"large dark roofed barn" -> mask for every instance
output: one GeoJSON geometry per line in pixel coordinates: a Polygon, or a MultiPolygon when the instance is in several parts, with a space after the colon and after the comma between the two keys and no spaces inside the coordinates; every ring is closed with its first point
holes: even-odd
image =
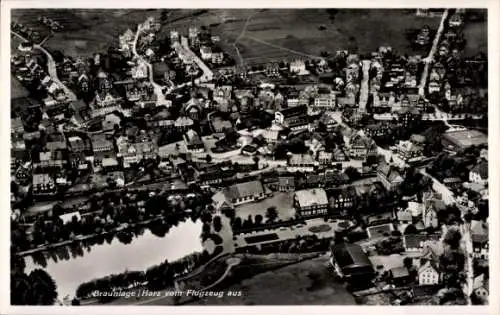
{"type": "Polygon", "coordinates": [[[333,258],[336,263],[342,271],[345,277],[360,276],[368,276],[374,274],[374,270],[372,265],[366,254],[360,246],[356,244],[347,244],[345,243],[336,245],[332,248],[332,252],[333,258]]]}

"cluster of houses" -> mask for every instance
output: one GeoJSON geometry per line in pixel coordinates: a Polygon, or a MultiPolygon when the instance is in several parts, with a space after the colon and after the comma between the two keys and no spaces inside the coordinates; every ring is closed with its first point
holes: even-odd
{"type": "MultiPolygon", "coordinates": [[[[130,174],[142,169],[149,162],[154,162],[156,168],[184,181],[208,189],[218,189],[212,199],[216,211],[239,207],[248,203],[259,202],[276,194],[289,194],[296,218],[307,219],[318,218],[351,219],[367,200],[383,195],[394,195],[404,183],[407,170],[389,161],[380,161],[376,140],[396,129],[410,129],[431,106],[418,90],[417,77],[422,60],[418,55],[406,58],[395,56],[391,47],[382,47],[368,58],[340,50],[336,55],[346,63],[342,73],[330,84],[311,84],[304,86],[278,86],[268,83],[246,86],[212,83],[195,84],[194,78],[212,71],[203,69],[208,65],[222,76],[241,75],[246,78],[250,71],[229,65],[224,54],[217,46],[218,38],[190,26],[187,38],[174,30],[170,34],[172,52],[160,63],[172,63],[160,71],[160,76],[169,82],[179,76],[178,68],[190,75],[191,84],[181,84],[182,91],[174,93],[160,106],[158,88],[151,80],[151,67],[144,59],[133,56],[135,33],[129,30],[119,37],[119,53],[129,60],[125,80],[116,80],[114,74],[104,71],[99,53],[88,60],[65,58],[57,67],[62,82],[81,94],[90,95],[88,101],[70,100],[58,82],[48,76],[32,55],[28,45],[18,48],[24,55],[12,57],[14,74],[20,82],[28,84],[34,81],[47,95],[39,106],[43,114],[35,130],[26,128],[26,121],[19,117],[11,118],[13,178],[31,186],[34,198],[49,198],[78,183],[86,176],[95,186],[122,187],[126,185],[130,174]],[[218,154],[217,148],[225,152],[239,149],[238,156],[254,156],[254,163],[243,165],[229,161],[211,164],[212,155],[218,154]],[[262,158],[281,166],[261,172],[258,161],[262,158]],[[360,121],[367,112],[373,115],[375,123],[364,124],[360,121]],[[207,146],[207,135],[217,139],[214,149],[207,146]],[[240,177],[247,171],[258,171],[259,175],[240,177]],[[278,150],[284,147],[287,152],[283,157],[277,157],[278,150]],[[338,120],[343,120],[358,130],[347,128],[338,120]],[[338,110],[343,110],[342,117],[336,116],[338,110]]],[[[364,213],[361,220],[369,240],[382,238],[397,230],[401,232],[404,252],[414,253],[413,268],[418,272],[413,280],[406,265],[393,268],[389,272],[395,281],[414,281],[422,286],[439,284],[443,281],[438,259],[442,253],[441,213],[449,211],[441,194],[425,191],[421,198],[411,197],[406,207],[377,205],[378,213],[364,213]]],[[[438,53],[439,59],[431,66],[427,94],[443,93],[449,104],[461,105],[466,99],[444,79],[456,54],[456,41],[461,23],[461,15],[452,15],[438,53]]],[[[348,278],[375,276],[376,271],[364,250],[355,244],[339,244],[332,248],[332,263],[340,276],[348,278]]],[[[446,151],[455,153],[471,146],[487,144],[487,137],[479,131],[457,130],[444,134],[443,145],[446,151]]],[[[401,141],[390,148],[405,164],[423,159],[423,140],[417,135],[401,141]]],[[[488,230],[483,221],[473,221],[471,225],[474,260],[488,261],[488,230]]],[[[152,47],[160,24],[149,18],[140,28],[139,50],[152,62],[157,54],[152,47]]],[[[487,199],[488,164],[483,157],[470,169],[468,185],[487,199]]],[[[297,76],[310,75],[310,66],[302,60],[293,60],[285,70],[297,76]]],[[[477,206],[466,194],[457,198],[461,211],[477,211],[477,206]]],[[[269,77],[277,77],[283,70],[279,64],[271,63],[262,71],[269,77]]],[[[416,40],[426,45],[430,39],[430,29],[424,27],[416,40]]],[[[484,298],[484,282],[475,289],[484,298]]],[[[450,178],[444,185],[454,185],[458,182],[450,178]]],[[[314,66],[324,69],[328,67],[321,61],[314,66]]]]}

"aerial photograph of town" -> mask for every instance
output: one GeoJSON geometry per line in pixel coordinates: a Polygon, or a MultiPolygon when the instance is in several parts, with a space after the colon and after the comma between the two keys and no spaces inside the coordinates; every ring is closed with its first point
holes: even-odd
{"type": "Polygon", "coordinates": [[[488,95],[488,10],[479,8],[333,9],[321,8],[299,9],[11,9],[10,13],[10,80],[10,143],[10,305],[111,306],[298,305],[489,305],[488,95]]]}

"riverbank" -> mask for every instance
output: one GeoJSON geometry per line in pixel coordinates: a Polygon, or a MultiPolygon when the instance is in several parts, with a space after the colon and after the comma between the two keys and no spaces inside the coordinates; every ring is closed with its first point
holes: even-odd
{"type": "Polygon", "coordinates": [[[142,227],[155,221],[162,220],[175,215],[179,216],[184,215],[184,217],[179,218],[179,221],[184,221],[189,217],[185,214],[181,213],[175,213],[167,216],[165,215],[158,215],[158,216],[144,221],[138,222],[132,224],[124,223],[119,226],[108,231],[104,231],[100,233],[94,233],[89,235],[81,236],[77,236],[73,239],[51,244],[42,245],[36,248],[16,253],[16,255],[22,257],[38,253],[38,252],[57,249],[57,248],[73,244],[78,242],[87,241],[99,237],[103,237],[110,234],[121,232],[127,232],[137,227],[142,227]]]}
{"type": "MultiPolygon", "coordinates": [[[[90,245],[83,242],[30,256],[25,257],[26,268],[28,272],[37,268],[43,268],[54,279],[60,298],[68,295],[72,298],[81,284],[91,282],[95,279],[101,279],[128,272],[131,276],[134,271],[144,271],[153,266],[164,263],[168,259],[170,269],[180,276],[195,270],[197,259],[191,259],[187,256],[204,254],[203,245],[198,235],[201,230],[201,221],[195,222],[188,220],[169,229],[164,236],[155,234],[146,228],[138,232],[133,230],[135,238],[129,243],[125,243],[119,238],[108,238],[104,240],[97,238],[95,245],[90,245]],[[181,264],[173,263],[180,260],[181,264]]],[[[106,284],[102,281],[99,288],[109,291],[106,284]]],[[[120,287],[120,281],[115,286],[120,287]]]]}

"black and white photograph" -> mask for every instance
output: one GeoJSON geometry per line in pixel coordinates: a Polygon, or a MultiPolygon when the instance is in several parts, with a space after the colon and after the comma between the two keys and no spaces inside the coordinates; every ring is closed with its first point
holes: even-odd
{"type": "Polygon", "coordinates": [[[9,249],[10,295],[3,296],[11,306],[65,306],[72,307],[153,306],[262,306],[271,305],[486,306],[490,304],[490,233],[496,228],[490,220],[489,186],[488,71],[488,24],[493,15],[486,7],[334,8],[327,8],[112,8],[16,7],[8,9],[9,26],[1,31],[10,43],[8,69],[2,68],[2,86],[11,92],[2,114],[11,137],[2,147],[4,179],[7,169],[10,211],[4,210],[9,249]]]}

